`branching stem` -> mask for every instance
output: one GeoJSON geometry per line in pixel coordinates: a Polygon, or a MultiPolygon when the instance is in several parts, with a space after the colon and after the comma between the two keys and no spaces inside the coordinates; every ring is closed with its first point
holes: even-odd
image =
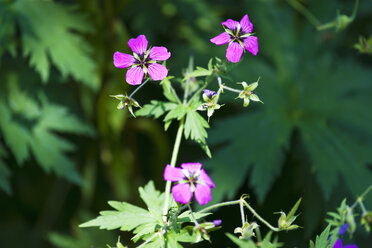
{"type": "Polygon", "coordinates": [[[280,229],[273,226],[260,216],[244,199],[241,199],[239,200],[224,202],[212,205],[201,210],[196,213],[200,213],[207,212],[216,208],[222,207],[224,206],[228,206],[232,205],[241,204],[248,208],[249,211],[259,220],[269,228],[273,231],[277,232],[281,231],[280,229]]]}
{"type": "MultiPolygon", "coordinates": [[[[176,137],[171,159],[171,164],[169,164],[173,167],[175,167],[178,154],[181,142],[183,132],[184,128],[184,118],[182,118],[180,122],[176,137]]],[[[171,181],[167,181],[166,183],[165,194],[165,200],[163,210],[163,220],[166,221],[166,216],[168,211],[169,205],[169,204],[171,181]]]]}

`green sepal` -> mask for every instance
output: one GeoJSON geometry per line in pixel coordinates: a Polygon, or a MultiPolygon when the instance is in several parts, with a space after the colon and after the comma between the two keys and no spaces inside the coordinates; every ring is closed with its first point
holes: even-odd
{"type": "Polygon", "coordinates": [[[371,231],[371,226],[370,226],[372,223],[372,211],[368,212],[367,212],[363,214],[361,220],[361,224],[364,225],[366,231],[369,232],[371,231]]]}
{"type": "Polygon", "coordinates": [[[243,100],[244,100],[243,106],[246,107],[249,105],[250,101],[248,96],[244,96],[243,100]]]}

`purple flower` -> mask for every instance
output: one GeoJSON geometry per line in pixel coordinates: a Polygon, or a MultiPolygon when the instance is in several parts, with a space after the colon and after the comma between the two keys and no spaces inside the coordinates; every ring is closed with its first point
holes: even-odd
{"type": "Polygon", "coordinates": [[[354,244],[350,245],[343,246],[342,241],[341,239],[338,239],[335,243],[333,247],[334,248],[358,248],[357,245],[354,244]]]}
{"type": "Polygon", "coordinates": [[[226,21],[221,23],[226,31],[223,33],[209,40],[213,43],[217,45],[223,45],[229,43],[226,54],[227,60],[234,63],[239,62],[244,50],[245,49],[254,55],[257,55],[258,51],[258,44],[257,37],[252,35],[253,28],[253,24],[249,20],[248,15],[244,15],[240,22],[235,21],[231,19],[226,20],[226,21]]]}
{"type": "Polygon", "coordinates": [[[349,228],[349,224],[345,223],[344,224],[340,226],[339,231],[339,233],[338,233],[340,236],[345,234],[348,228],[349,228]]]}
{"type": "Polygon", "coordinates": [[[204,88],[203,92],[209,99],[213,99],[212,98],[216,93],[216,92],[211,90],[205,89],[204,88]]]}
{"type": "Polygon", "coordinates": [[[166,166],[164,173],[164,180],[179,183],[172,187],[172,193],[175,200],[180,203],[185,204],[189,203],[192,197],[192,195],[194,192],[196,201],[201,205],[207,204],[211,199],[211,188],[215,188],[215,185],[207,174],[204,169],[201,169],[202,165],[201,163],[185,163],[181,164],[182,168],[175,168],[169,165],[166,166]]]}
{"type": "Polygon", "coordinates": [[[219,226],[220,224],[221,226],[222,220],[216,219],[218,220],[213,220],[213,223],[215,227],[219,226]]]}
{"type": "Polygon", "coordinates": [[[128,41],[128,45],[133,52],[133,56],[131,55],[119,52],[115,52],[113,58],[115,67],[120,68],[126,68],[130,67],[126,75],[126,80],[129,84],[133,85],[137,85],[141,84],[143,79],[144,75],[148,73],[150,75],[151,79],[155,81],[164,79],[167,75],[168,71],[166,67],[155,62],[168,60],[171,54],[165,47],[161,47],[155,46],[148,50],[147,49],[148,45],[148,41],[144,35],[140,35],[136,38],[133,38],[128,41]]]}

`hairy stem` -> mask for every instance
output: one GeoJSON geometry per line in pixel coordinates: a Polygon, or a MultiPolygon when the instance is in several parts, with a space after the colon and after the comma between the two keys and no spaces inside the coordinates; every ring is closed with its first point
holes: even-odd
{"type": "MultiPolygon", "coordinates": [[[[187,99],[189,92],[189,86],[191,78],[187,78],[186,81],[184,95],[183,100],[183,104],[186,104],[187,103],[187,99]]],[[[189,63],[187,71],[189,73],[191,73],[193,69],[194,65],[194,61],[192,56],[190,56],[189,63]]]]}
{"type": "Polygon", "coordinates": [[[278,228],[274,227],[260,216],[245,200],[241,200],[243,201],[243,203],[254,216],[264,224],[272,230],[276,232],[278,232],[281,230],[278,228]]]}
{"type": "Polygon", "coordinates": [[[250,212],[259,220],[269,228],[273,231],[277,232],[281,231],[280,229],[273,226],[260,216],[245,200],[241,199],[239,200],[224,202],[212,205],[201,210],[196,213],[201,213],[209,211],[213,209],[225,206],[240,204],[242,204],[247,207],[250,212]]]}
{"type": "Polygon", "coordinates": [[[240,200],[234,200],[236,201],[231,201],[218,203],[205,208],[197,212],[197,213],[201,213],[206,212],[212,210],[216,208],[222,207],[224,206],[235,205],[240,203],[240,200]]]}
{"type": "Polygon", "coordinates": [[[133,97],[133,96],[136,92],[140,90],[140,88],[141,88],[146,84],[147,84],[148,81],[149,83],[150,78],[147,78],[144,82],[133,91],[129,96],[129,98],[133,97]]]}
{"type": "Polygon", "coordinates": [[[220,76],[217,75],[217,78],[219,86],[222,87],[222,88],[232,92],[239,93],[242,91],[237,89],[236,89],[226,86],[222,84],[222,80],[220,76]]]}
{"type": "Polygon", "coordinates": [[[361,194],[360,198],[363,200],[363,199],[372,189],[372,184],[361,194]]]}
{"type": "MultiPolygon", "coordinates": [[[[178,154],[181,142],[183,132],[184,128],[184,118],[182,118],[180,122],[176,137],[175,143],[173,149],[170,166],[175,167],[178,154]]],[[[166,221],[166,217],[168,210],[169,206],[169,202],[171,185],[171,181],[167,181],[166,183],[165,194],[165,198],[163,210],[163,220],[166,221]]]]}
{"type": "Polygon", "coordinates": [[[358,197],[357,197],[356,201],[352,204],[351,208],[353,209],[360,203],[358,202],[362,202],[363,201],[365,196],[372,190],[372,184],[358,197]]]}
{"type": "Polygon", "coordinates": [[[241,215],[242,227],[243,227],[245,223],[245,219],[244,208],[242,201],[241,200],[239,204],[240,206],[240,211],[241,215]]]}
{"type": "Polygon", "coordinates": [[[195,218],[191,207],[189,202],[187,205],[190,211],[190,214],[192,219],[194,223],[198,228],[199,224],[195,218]]]}
{"type": "Polygon", "coordinates": [[[305,8],[302,4],[295,0],[287,0],[288,4],[290,5],[296,10],[304,16],[310,23],[316,27],[318,27],[322,25],[322,24],[309,10],[305,8]]]}

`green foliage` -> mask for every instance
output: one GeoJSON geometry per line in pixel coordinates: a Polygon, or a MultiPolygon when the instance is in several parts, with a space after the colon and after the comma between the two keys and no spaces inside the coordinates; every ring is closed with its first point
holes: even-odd
{"type": "MultiPolygon", "coordinates": [[[[180,214],[177,212],[169,212],[169,215],[175,214],[175,224],[170,226],[164,225],[162,214],[163,206],[165,198],[165,194],[156,190],[152,181],[150,181],[144,188],[140,187],[139,192],[140,196],[147,206],[147,210],[128,203],[112,201],[107,203],[116,210],[104,211],[100,212],[100,216],[90,221],[81,224],[80,227],[97,227],[108,230],[119,229],[123,231],[133,231],[134,235],[132,239],[135,243],[142,238],[146,244],[142,247],[163,247],[165,242],[168,244],[168,247],[182,247],[178,242],[196,242],[197,236],[190,226],[183,227],[181,224],[191,222],[191,211],[186,211],[180,214]]],[[[198,220],[210,214],[208,213],[203,213],[199,214],[193,214],[193,217],[198,220]]],[[[171,209],[176,208],[174,200],[173,202],[172,200],[171,209]]],[[[171,220],[172,216],[168,216],[171,220]]]]}
{"type": "MultiPolygon", "coordinates": [[[[56,134],[56,132],[79,134],[83,134],[92,136],[94,133],[91,127],[90,127],[74,116],[64,107],[53,103],[48,100],[42,92],[38,92],[38,96],[37,100],[33,98],[25,91],[20,89],[19,82],[19,76],[9,72],[5,78],[7,82],[6,86],[7,98],[2,94],[0,100],[0,129],[6,145],[11,151],[19,165],[30,159],[32,154],[41,167],[47,172],[52,172],[75,183],[80,184],[82,180],[72,160],[65,153],[75,151],[75,146],[70,142],[56,134]]],[[[1,163],[0,178],[2,189],[9,193],[10,189],[8,180],[10,173],[3,161],[1,163]]],[[[3,148],[1,148],[2,152],[0,156],[4,158],[8,157],[3,148]]]]}
{"type": "Polygon", "coordinates": [[[186,117],[184,135],[187,140],[190,136],[190,139],[194,140],[201,145],[201,146],[208,156],[211,157],[211,154],[205,140],[208,136],[206,129],[206,128],[210,128],[208,123],[200,114],[195,111],[197,110],[192,110],[187,113],[186,117]]]}
{"type": "Polygon", "coordinates": [[[292,226],[292,224],[296,219],[299,216],[295,214],[299,206],[302,199],[301,197],[296,203],[288,214],[287,216],[282,210],[280,213],[281,215],[278,221],[278,227],[282,230],[293,230],[299,228],[299,226],[294,224],[292,226]]]}
{"type": "Polygon", "coordinates": [[[372,35],[367,39],[364,37],[359,37],[358,43],[355,43],[353,47],[361,53],[372,54],[372,35]]]}
{"type": "Polygon", "coordinates": [[[108,243],[114,242],[115,238],[113,233],[107,232],[102,232],[101,230],[87,229],[82,229],[78,228],[75,230],[75,235],[72,237],[65,234],[58,233],[56,232],[52,232],[48,234],[48,238],[53,245],[58,248],[70,248],[74,247],[78,248],[89,247],[105,248],[108,243]]]}
{"type": "Polygon", "coordinates": [[[10,170],[7,167],[2,159],[2,157],[6,157],[7,155],[3,146],[0,143],[0,188],[8,194],[12,193],[11,192],[11,189],[9,181],[10,174],[10,170]]]}
{"type": "Polygon", "coordinates": [[[277,240],[277,238],[275,238],[271,241],[272,232],[269,232],[265,237],[259,244],[255,243],[252,239],[246,240],[240,239],[233,235],[229,233],[226,233],[226,234],[238,247],[243,248],[259,248],[257,247],[264,248],[278,248],[283,246],[281,242],[280,244],[277,240]]]}
{"type": "Polygon", "coordinates": [[[328,238],[329,238],[330,230],[330,226],[329,224],[325,230],[319,235],[321,236],[316,236],[316,238],[315,245],[313,241],[310,241],[310,248],[325,248],[332,247],[328,238]]]}
{"type": "Polygon", "coordinates": [[[136,115],[139,116],[144,116],[151,117],[151,116],[157,119],[168,111],[172,110],[176,108],[176,104],[171,103],[167,102],[163,102],[155,100],[151,100],[151,102],[150,104],[146,104],[140,109],[136,111],[136,115]]]}
{"type": "MultiPolygon", "coordinates": [[[[290,149],[290,144],[302,145],[306,154],[301,154],[303,163],[309,165],[314,173],[326,200],[341,182],[355,195],[361,192],[371,181],[372,175],[367,166],[372,161],[371,144],[372,126],[367,124],[372,121],[369,108],[372,99],[368,96],[372,90],[369,82],[372,77],[371,70],[346,57],[342,59],[344,63],[340,63],[329,52],[317,46],[322,44],[317,42],[312,31],[305,27],[297,37],[293,35],[296,19],[293,13],[285,10],[280,12],[270,12],[265,15],[257,15],[255,20],[256,26],[266,36],[261,41],[260,46],[265,47],[266,51],[242,65],[245,69],[239,71],[238,77],[248,82],[257,77],[257,70],[262,76],[261,86],[259,90],[260,97],[265,101],[265,105],[253,112],[249,111],[217,121],[214,128],[209,134],[209,143],[213,145],[223,145],[214,155],[213,161],[207,161],[206,165],[213,170],[211,177],[219,187],[219,191],[214,191],[213,199],[216,203],[225,196],[231,198],[241,186],[248,172],[250,185],[258,197],[262,201],[276,178],[280,175],[286,152],[290,149]],[[302,49],[292,49],[300,42],[302,49]],[[273,66],[264,59],[269,59],[273,66]],[[288,27],[283,29],[283,24],[288,27]]],[[[257,13],[263,11],[264,5],[258,5],[250,10],[257,13]]]]}
{"type": "Polygon", "coordinates": [[[15,23],[17,23],[21,32],[23,51],[23,55],[31,60],[29,62],[41,76],[43,82],[47,82],[49,78],[51,68],[51,64],[55,65],[64,77],[71,76],[75,79],[84,83],[92,89],[97,89],[99,83],[95,70],[95,62],[90,58],[91,47],[75,32],[92,32],[92,29],[83,16],[76,13],[73,9],[51,1],[37,1],[19,0],[12,3],[0,3],[0,20],[5,20],[5,29],[0,34],[1,45],[14,52],[14,43],[9,41],[14,39],[14,35],[15,23]]]}

